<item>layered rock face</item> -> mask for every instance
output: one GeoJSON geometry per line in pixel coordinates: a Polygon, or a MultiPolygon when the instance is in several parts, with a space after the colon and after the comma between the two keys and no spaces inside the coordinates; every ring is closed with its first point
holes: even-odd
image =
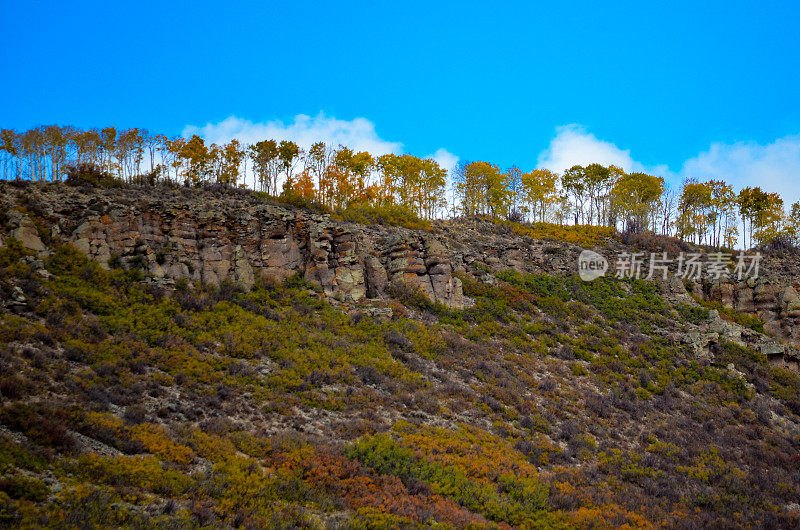
{"type": "Polygon", "coordinates": [[[714,284],[707,295],[709,299],[721,302],[724,306],[741,312],[758,314],[765,323],[765,330],[773,335],[790,337],[796,340],[800,340],[800,297],[792,281],[779,282],[763,277],[746,282],[722,282],[714,284]]]}
{"type": "MultiPolygon", "coordinates": [[[[247,193],[154,188],[107,190],[82,190],[62,185],[0,182],[0,209],[5,227],[0,236],[14,236],[30,249],[44,254],[56,242],[69,241],[105,266],[116,262],[143,268],[164,284],[182,278],[214,283],[230,280],[250,287],[261,275],[281,280],[296,274],[320,284],[328,298],[350,302],[390,298],[394,285],[405,284],[419,289],[433,300],[457,309],[470,304],[454,271],[468,272],[486,282],[496,281],[493,274],[507,269],[554,274],[575,274],[580,247],[568,243],[520,238],[487,221],[461,220],[436,223],[431,231],[354,224],[333,220],[329,216],[260,200],[247,193]]],[[[709,285],[693,284],[694,295],[714,300],[736,311],[759,314],[770,337],[743,337],[771,359],[795,362],[800,344],[800,262],[795,258],[764,258],[759,278],[741,282],[726,280],[709,285]]],[[[740,325],[735,330],[719,319],[712,319],[692,342],[706,350],[715,333],[733,340],[742,339],[740,325]]],[[[677,302],[695,303],[680,280],[671,275],[662,287],[664,296],[677,302]]],[[[617,241],[609,240],[598,251],[609,256],[626,248],[617,241]]]]}
{"type": "Polygon", "coordinates": [[[387,297],[392,282],[400,282],[419,289],[432,299],[452,308],[460,308],[464,303],[460,281],[452,275],[453,267],[444,246],[430,233],[390,227],[371,227],[336,221],[328,216],[256,200],[248,194],[214,193],[191,190],[97,190],[84,192],[61,185],[27,185],[18,187],[2,184],[3,206],[9,214],[10,235],[19,238],[30,250],[47,251],[33,219],[44,219],[51,230],[50,237],[69,241],[106,267],[115,262],[137,266],[166,281],[184,278],[211,283],[232,280],[249,288],[260,275],[282,280],[296,273],[319,283],[327,296],[347,301],[387,297]]]}
{"type": "Polygon", "coordinates": [[[784,362],[797,371],[800,358],[797,350],[800,346],[800,298],[796,289],[796,283],[800,278],[786,278],[784,274],[777,274],[772,277],[761,277],[747,281],[724,281],[714,283],[708,291],[701,294],[704,298],[719,302],[725,307],[744,313],[756,314],[764,323],[764,331],[769,335],[779,340],[760,344],[759,349],[770,361],[777,363],[784,362]]]}

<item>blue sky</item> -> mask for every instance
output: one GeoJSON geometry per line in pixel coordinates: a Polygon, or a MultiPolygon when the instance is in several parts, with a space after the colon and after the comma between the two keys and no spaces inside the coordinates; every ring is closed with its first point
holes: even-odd
{"type": "Polygon", "coordinates": [[[793,174],[800,180],[800,6],[789,2],[479,2],[330,2],[136,2],[1,2],[0,47],[0,126],[21,129],[44,123],[81,126],[137,126],[174,135],[197,130],[221,140],[232,130],[243,136],[265,131],[289,134],[346,128],[337,138],[367,137],[361,144],[423,155],[446,151],[456,157],[528,168],[579,161],[589,155],[672,176],[726,177],[738,183],[764,183],[800,199],[800,184],[786,184],[793,174]],[[314,119],[294,123],[298,114],[314,119]]]}

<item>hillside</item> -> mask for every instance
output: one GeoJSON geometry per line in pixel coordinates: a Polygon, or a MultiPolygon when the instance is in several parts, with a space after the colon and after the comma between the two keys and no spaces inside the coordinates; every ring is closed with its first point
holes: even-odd
{"type": "Polygon", "coordinates": [[[352,222],[360,216],[337,216],[265,200],[255,193],[221,188],[124,187],[109,189],[26,182],[0,182],[0,473],[0,524],[27,527],[412,527],[439,524],[445,527],[797,527],[800,523],[800,416],[798,255],[765,255],[759,279],[685,282],[672,275],[662,281],[606,277],[583,283],[575,273],[580,250],[589,247],[609,258],[621,252],[709,252],[676,240],[640,235],[619,236],[604,228],[520,224],[477,217],[434,222],[419,228],[352,222]]]}

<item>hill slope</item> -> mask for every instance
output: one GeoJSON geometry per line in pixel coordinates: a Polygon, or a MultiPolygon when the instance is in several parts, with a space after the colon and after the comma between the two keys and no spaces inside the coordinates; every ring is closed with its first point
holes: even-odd
{"type": "MultiPolygon", "coordinates": [[[[580,248],[577,244],[529,238],[534,229],[479,220],[440,222],[428,230],[359,225],[233,193],[187,190],[80,190],[69,187],[3,184],[0,339],[0,521],[22,526],[271,526],[354,527],[444,524],[454,526],[792,527],[799,525],[800,378],[793,369],[795,330],[789,291],[797,260],[767,261],[774,278],[755,285],[689,285],[703,305],[690,296],[683,283],[603,278],[587,284],[571,274],[580,248]],[[751,306],[762,319],[738,311],[751,306]]],[[[610,252],[629,248],[605,234],[575,230],[557,236],[610,252]]],[[[671,244],[640,240],[638,246],[671,244]]]]}

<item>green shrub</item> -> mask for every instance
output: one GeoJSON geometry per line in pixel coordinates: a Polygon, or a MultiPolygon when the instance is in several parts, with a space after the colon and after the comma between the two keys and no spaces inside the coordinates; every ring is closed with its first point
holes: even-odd
{"type": "Polygon", "coordinates": [[[625,323],[637,325],[648,333],[654,327],[668,325],[667,306],[656,283],[637,279],[620,279],[605,277],[586,283],[576,276],[564,276],[541,274],[522,274],[511,269],[497,274],[498,278],[538,296],[537,305],[543,303],[546,309],[553,310],[560,319],[573,312],[575,308],[562,308],[552,297],[558,298],[565,302],[576,301],[594,307],[610,321],[617,324],[625,323]]]}
{"type": "Polygon", "coordinates": [[[70,244],[58,245],[46,262],[46,266],[49,271],[54,274],[59,275],[78,274],[81,269],[91,263],[86,255],[70,244]]]}
{"type": "Polygon", "coordinates": [[[450,314],[448,308],[442,304],[433,300],[418,287],[403,281],[395,281],[390,284],[389,289],[389,294],[407,307],[414,307],[432,313],[444,315],[450,314]]]}
{"type": "Polygon", "coordinates": [[[288,277],[283,284],[288,289],[310,290],[319,293],[323,292],[321,286],[317,283],[305,279],[302,273],[298,272],[288,277]]]}
{"type": "Polygon", "coordinates": [[[23,247],[21,241],[13,237],[9,237],[4,240],[4,244],[0,249],[0,268],[8,267],[17,262],[24,257],[33,255],[33,252],[23,247]]]}
{"type": "Polygon", "coordinates": [[[67,173],[66,184],[72,186],[88,186],[104,188],[115,188],[124,186],[124,183],[119,179],[113,176],[95,164],[91,163],[79,163],[74,165],[69,166],[66,171],[67,173]]]}
{"type": "Polygon", "coordinates": [[[494,223],[504,226],[510,227],[514,234],[535,239],[548,239],[576,244],[585,247],[593,247],[604,239],[614,236],[615,229],[608,227],[585,225],[561,225],[541,222],[526,224],[501,220],[491,219],[494,223]]]}
{"type": "Polygon", "coordinates": [[[366,204],[355,204],[336,212],[337,216],[344,220],[366,225],[377,224],[391,226],[399,226],[411,229],[430,229],[430,222],[421,218],[411,209],[407,207],[399,205],[390,205],[378,206],[366,204]]]}
{"type": "Polygon", "coordinates": [[[49,489],[45,483],[39,479],[26,477],[19,475],[11,475],[13,476],[0,477],[0,492],[6,493],[10,498],[26,500],[36,502],[40,502],[46,499],[49,494],[49,489]]]}
{"type": "Polygon", "coordinates": [[[44,469],[47,463],[46,459],[9,440],[0,437],[0,473],[6,472],[14,468],[20,468],[35,471],[40,471],[44,469]]]}
{"type": "Polygon", "coordinates": [[[717,310],[722,318],[726,320],[731,321],[760,333],[765,333],[764,322],[757,315],[753,314],[739,312],[724,305],[718,301],[700,299],[695,298],[701,305],[708,310],[713,309],[717,310]]]}
{"type": "Polygon", "coordinates": [[[277,197],[270,196],[261,192],[253,192],[253,194],[263,199],[274,200],[283,204],[287,204],[292,206],[325,214],[331,214],[332,210],[327,206],[316,201],[302,196],[295,193],[283,193],[277,197]]]}
{"type": "Polygon", "coordinates": [[[139,456],[118,456],[110,457],[87,454],[79,457],[70,471],[93,481],[118,486],[128,486],[165,495],[173,496],[178,495],[189,490],[193,483],[192,479],[185,475],[164,465],[151,455],[139,456]]]}
{"type": "Polygon", "coordinates": [[[491,520],[516,525],[529,526],[541,521],[548,493],[547,487],[530,478],[507,475],[499,476],[497,485],[475,480],[458,467],[429,462],[417,456],[410,450],[384,434],[361,440],[345,449],[347,456],[357,460],[380,473],[398,476],[406,485],[421,481],[428,484],[434,493],[451,498],[469,510],[482,514],[491,520]]]}
{"type": "MultiPolygon", "coordinates": [[[[771,385],[771,392],[777,398],[793,403],[800,404],[800,375],[784,367],[771,367],[770,371],[772,380],[771,385]]],[[[800,416],[800,409],[793,411],[800,416]]]]}
{"type": "Polygon", "coordinates": [[[676,304],[677,311],[683,320],[696,324],[698,324],[708,319],[709,310],[703,307],[698,307],[683,303],[676,304]]]}

